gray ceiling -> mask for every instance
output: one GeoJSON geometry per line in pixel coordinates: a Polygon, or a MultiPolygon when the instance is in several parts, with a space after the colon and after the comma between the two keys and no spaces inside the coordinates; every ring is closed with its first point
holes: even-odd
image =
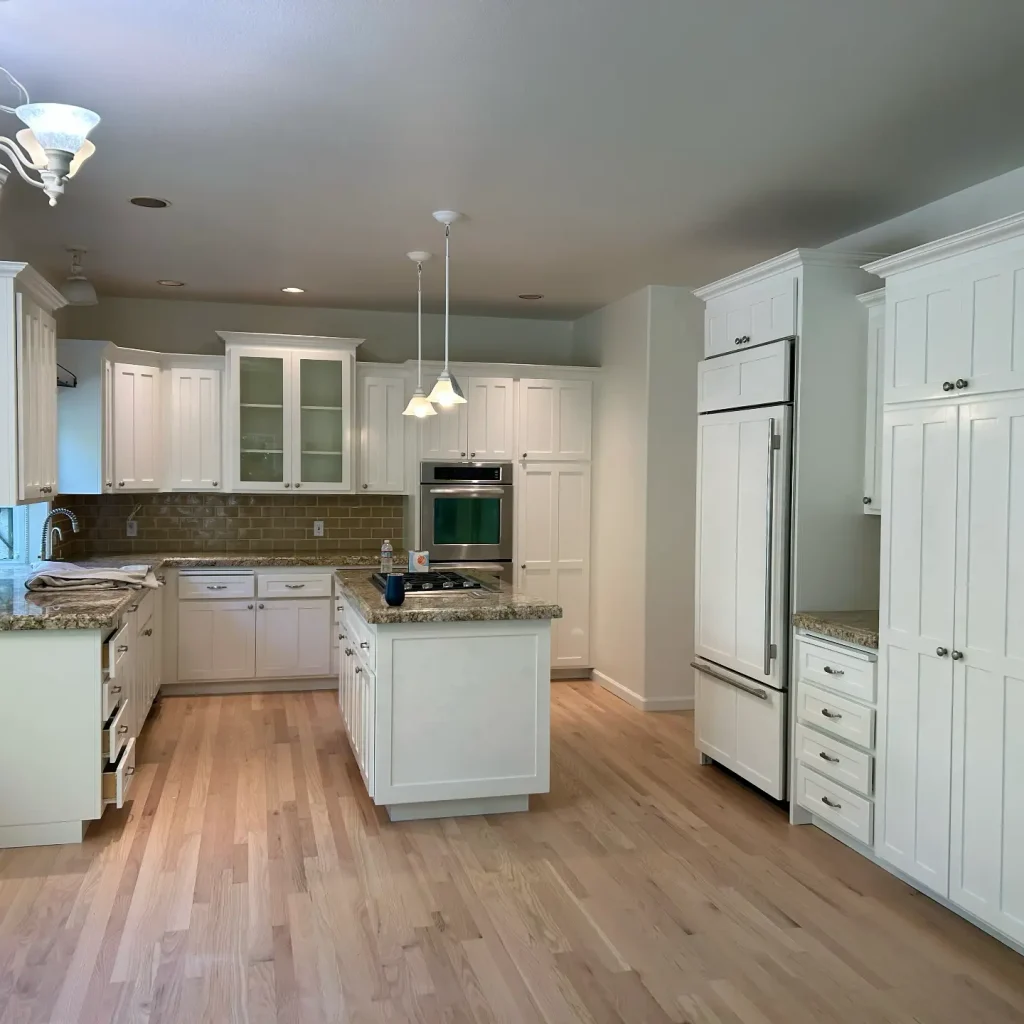
{"type": "MultiPolygon", "coordinates": [[[[411,308],[416,275],[403,254],[413,248],[442,249],[442,232],[429,213],[450,206],[468,215],[453,231],[453,309],[568,318],[649,283],[699,284],[795,245],[818,245],[1024,163],[1024,4],[1017,0],[359,0],[10,0],[0,3],[0,61],[27,84],[34,98],[80,103],[101,112],[96,154],[56,209],[12,178],[0,215],[28,258],[59,274],[65,243],[89,247],[86,267],[102,293],[167,297],[156,278],[185,279],[181,297],[371,308],[411,308]],[[134,208],[126,200],[139,193],[166,197],[175,204],[163,213],[134,208]],[[291,283],[307,288],[305,296],[284,297],[278,289],[291,283]],[[544,292],[540,304],[517,300],[520,292],[544,292]]],[[[431,309],[442,294],[440,261],[425,272],[431,309]]],[[[0,130],[13,135],[15,120],[4,115],[0,130]]]]}

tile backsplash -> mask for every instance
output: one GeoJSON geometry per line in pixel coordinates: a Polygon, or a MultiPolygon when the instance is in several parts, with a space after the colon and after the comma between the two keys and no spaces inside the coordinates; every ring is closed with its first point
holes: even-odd
{"type": "Polygon", "coordinates": [[[66,521],[58,521],[65,537],[57,550],[63,558],[83,557],[90,554],[220,552],[278,553],[341,550],[377,550],[384,539],[391,539],[396,548],[403,547],[405,497],[401,495],[329,495],[176,493],[58,496],[54,500],[54,507],[67,507],[79,517],[80,533],[72,533],[66,521]],[[127,521],[136,508],[137,537],[126,537],[127,521]],[[324,537],[313,537],[313,521],[324,521],[324,537]]]}

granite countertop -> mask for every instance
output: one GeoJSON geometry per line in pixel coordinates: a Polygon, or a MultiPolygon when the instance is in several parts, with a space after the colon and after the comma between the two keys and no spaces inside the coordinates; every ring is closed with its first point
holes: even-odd
{"type": "Polygon", "coordinates": [[[340,591],[351,603],[355,611],[368,623],[386,625],[407,623],[515,620],[548,620],[562,617],[562,607],[541,600],[492,575],[461,570],[465,575],[476,577],[484,583],[486,589],[439,593],[428,596],[407,596],[403,606],[393,608],[387,605],[380,590],[374,584],[369,573],[352,570],[339,570],[335,576],[340,591]]]}
{"type": "MultiPolygon", "coordinates": [[[[128,589],[64,592],[26,592],[25,583],[34,571],[27,565],[5,565],[0,562],[0,631],[90,629],[114,628],[129,605],[139,598],[139,591],[128,589]]],[[[340,551],[306,554],[256,555],[249,552],[187,555],[183,554],[111,555],[77,558],[71,563],[83,567],[119,567],[125,565],[149,565],[157,572],[164,569],[235,567],[246,568],[304,566],[322,566],[327,567],[376,565],[379,557],[378,551],[340,551]]],[[[396,561],[407,558],[404,552],[396,551],[396,561]]]]}
{"type": "Polygon", "coordinates": [[[797,612],[792,619],[796,628],[852,644],[877,650],[879,642],[879,614],[877,610],[857,610],[853,611],[813,611],[797,612]]]}

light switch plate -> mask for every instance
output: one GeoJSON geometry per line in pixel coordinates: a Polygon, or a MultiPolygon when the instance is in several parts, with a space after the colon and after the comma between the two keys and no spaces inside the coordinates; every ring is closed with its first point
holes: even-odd
{"type": "Polygon", "coordinates": [[[321,519],[313,522],[313,533],[314,537],[322,538],[324,535],[324,523],[321,519]]]}
{"type": "Polygon", "coordinates": [[[138,521],[129,519],[127,522],[126,527],[126,537],[133,538],[137,537],[138,529],[138,521]]]}

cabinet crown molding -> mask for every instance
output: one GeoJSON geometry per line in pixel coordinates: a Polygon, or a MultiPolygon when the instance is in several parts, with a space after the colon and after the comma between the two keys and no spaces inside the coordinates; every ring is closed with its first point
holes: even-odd
{"type": "Polygon", "coordinates": [[[866,260],[879,257],[877,253],[863,253],[804,248],[797,248],[694,290],[693,294],[699,299],[706,301],[785,272],[797,270],[805,266],[815,265],[854,268],[860,268],[866,260]]]}
{"type": "Polygon", "coordinates": [[[869,308],[884,303],[885,299],[885,287],[862,293],[856,296],[857,300],[864,306],[869,308]]]}
{"type": "Polygon", "coordinates": [[[882,278],[917,269],[939,260],[968,253],[996,243],[1024,236],[1024,211],[912,248],[865,265],[863,269],[882,278]]]}
{"type": "Polygon", "coordinates": [[[7,279],[16,279],[40,305],[50,311],[58,309],[66,305],[67,301],[61,293],[54,287],[37,271],[28,264],[22,262],[0,261],[0,280],[7,279]]]}
{"type": "Polygon", "coordinates": [[[228,345],[268,346],[290,348],[305,348],[328,349],[354,352],[365,339],[281,334],[217,331],[217,335],[228,345]]]}

